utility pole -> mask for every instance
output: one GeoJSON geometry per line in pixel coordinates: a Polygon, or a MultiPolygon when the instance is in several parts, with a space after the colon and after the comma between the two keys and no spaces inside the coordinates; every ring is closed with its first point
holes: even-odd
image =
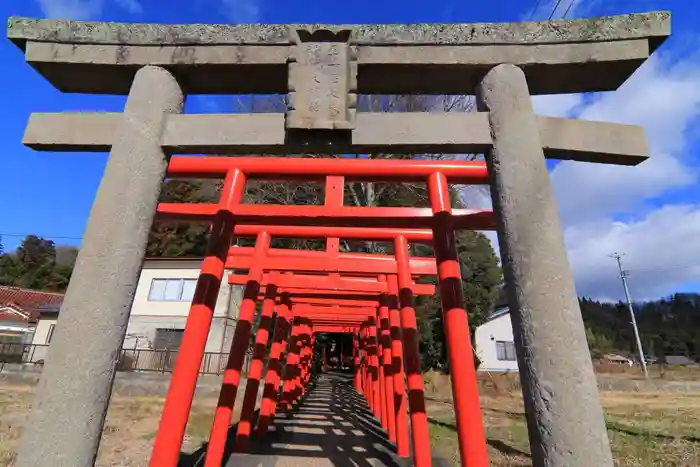
{"type": "Polygon", "coordinates": [[[638,329],[627,282],[627,276],[629,275],[629,271],[624,270],[622,266],[621,259],[622,255],[618,253],[614,253],[609,257],[616,259],[618,266],[626,298],[627,306],[629,311],[634,332],[641,365],[644,373],[644,377],[648,379],[648,373],[638,329]]]}

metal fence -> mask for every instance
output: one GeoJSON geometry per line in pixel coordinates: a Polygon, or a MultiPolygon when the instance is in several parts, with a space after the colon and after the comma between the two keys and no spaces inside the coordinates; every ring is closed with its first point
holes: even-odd
{"type": "MultiPolygon", "coordinates": [[[[178,352],[173,350],[126,349],[122,349],[117,367],[117,371],[140,372],[154,372],[167,373],[172,371],[178,352]]],[[[37,364],[42,365],[50,345],[6,343],[0,343],[0,363],[37,364]]],[[[226,366],[229,353],[207,352],[204,356],[200,369],[200,374],[222,374],[226,366]]],[[[250,356],[249,352],[245,357],[244,368],[247,368],[250,356]]]]}
{"type": "Polygon", "coordinates": [[[49,345],[36,345],[17,343],[0,342],[0,363],[42,363],[49,345]]]}

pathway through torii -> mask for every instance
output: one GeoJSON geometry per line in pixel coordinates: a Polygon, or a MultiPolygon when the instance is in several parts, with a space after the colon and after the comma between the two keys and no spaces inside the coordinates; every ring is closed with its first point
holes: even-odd
{"type": "MultiPolygon", "coordinates": [[[[596,383],[545,158],[635,166],[648,158],[647,144],[640,126],[535,116],[530,95],[615,91],[670,34],[670,14],[658,12],[589,19],[494,24],[345,25],[177,25],[125,24],[15,18],[9,20],[8,37],[21,48],[28,63],[62,92],[128,95],[123,113],[40,113],[30,116],[23,143],[38,150],[111,152],[95,200],[38,389],[16,462],[17,467],[93,467],[97,454],[119,354],[163,179],[169,177],[226,179],[220,202],[202,206],[162,205],[157,214],[213,224],[209,250],[198,281],[180,353],[151,460],[152,467],[175,467],[216,294],[227,264],[247,264],[250,295],[236,331],[210,444],[222,447],[240,375],[243,351],[263,275],[299,260],[272,253],[265,271],[256,262],[270,245],[259,241],[251,255],[229,254],[236,228],[292,226],[426,229],[432,235],[448,348],[461,464],[483,467],[488,464],[453,230],[497,228],[509,301],[534,465],[612,467],[613,461],[596,383]],[[311,179],[341,177],[357,181],[427,183],[430,209],[345,207],[338,189],[325,206],[259,206],[241,202],[248,177],[311,179]],[[420,94],[477,95],[478,112],[357,112],[357,100],[361,94],[420,94]],[[183,113],[186,94],[285,94],[290,99],[286,113],[200,115],[183,113]],[[191,157],[171,154],[280,155],[307,154],[485,154],[485,164],[458,161],[305,159],[191,157]],[[489,184],[494,212],[452,209],[447,183],[489,184]]],[[[358,274],[397,274],[398,336],[391,330],[391,353],[402,358],[406,376],[394,379],[396,388],[409,400],[413,462],[419,467],[431,465],[415,319],[412,309],[413,266],[427,266],[424,259],[408,259],[408,238],[397,235],[393,258],[365,258],[358,268],[355,255],[308,255],[306,273],[342,274],[350,263],[358,274]]],[[[297,373],[282,392],[281,406],[297,400],[309,381],[312,334],[298,329],[289,342],[304,344],[289,362],[297,373]]],[[[382,418],[378,363],[376,325],[361,330],[372,385],[366,389],[374,418],[382,418]]],[[[322,236],[337,250],[337,231],[322,236]]],[[[219,449],[210,449],[211,466],[217,466],[219,449]]],[[[348,286],[353,280],[336,277],[328,280],[348,286]]],[[[406,432],[397,414],[396,435],[406,432]]]]}

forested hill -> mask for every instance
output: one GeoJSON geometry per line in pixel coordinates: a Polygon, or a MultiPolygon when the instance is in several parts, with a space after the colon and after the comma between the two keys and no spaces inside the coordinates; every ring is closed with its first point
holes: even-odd
{"type": "MultiPolygon", "coordinates": [[[[640,336],[645,353],[657,357],[669,355],[684,355],[696,360],[700,360],[700,294],[679,294],[663,299],[634,305],[636,319],[640,332],[640,336]]],[[[614,352],[624,353],[630,356],[636,355],[636,345],[628,308],[624,303],[602,303],[584,298],[580,300],[583,318],[588,330],[588,341],[593,355],[614,352]]]]}

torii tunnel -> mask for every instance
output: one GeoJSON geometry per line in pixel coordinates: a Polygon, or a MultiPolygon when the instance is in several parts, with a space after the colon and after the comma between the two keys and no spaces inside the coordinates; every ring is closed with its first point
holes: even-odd
{"type": "Polygon", "coordinates": [[[432,464],[413,297],[436,294],[434,285],[416,282],[422,277],[437,276],[444,317],[460,451],[463,465],[486,467],[488,460],[467,316],[464,310],[460,273],[454,237],[454,229],[493,230],[492,211],[451,209],[448,183],[487,184],[487,170],[483,163],[416,160],[374,160],[371,164],[355,159],[214,158],[174,156],[169,163],[167,178],[221,178],[225,179],[218,204],[159,204],[158,218],[212,223],[211,234],[165,404],[150,463],[151,467],[173,467],[177,465],[218,291],[226,270],[231,270],[229,282],[245,288],[205,457],[206,467],[221,467],[242,374],[248,374],[233,450],[246,453],[251,437],[265,437],[276,414],[300,403],[314,380],[314,373],[325,366],[324,349],[316,345],[319,333],[342,333],[351,343],[354,387],[364,398],[401,458],[411,455],[416,466],[427,467],[432,464]],[[354,207],[342,205],[345,182],[427,182],[431,208],[399,207],[354,207]],[[250,179],[325,181],[325,204],[305,206],[242,204],[246,183],[250,179]],[[393,255],[340,252],[341,240],[392,241],[393,255]],[[274,249],[269,244],[274,237],[326,239],[325,251],[274,249]],[[434,257],[410,257],[409,243],[433,244],[434,257]],[[243,367],[255,320],[259,323],[248,369],[243,367]],[[255,237],[255,247],[231,246],[234,237],[255,237]],[[264,387],[257,418],[255,411],[261,383],[264,387]]]}

